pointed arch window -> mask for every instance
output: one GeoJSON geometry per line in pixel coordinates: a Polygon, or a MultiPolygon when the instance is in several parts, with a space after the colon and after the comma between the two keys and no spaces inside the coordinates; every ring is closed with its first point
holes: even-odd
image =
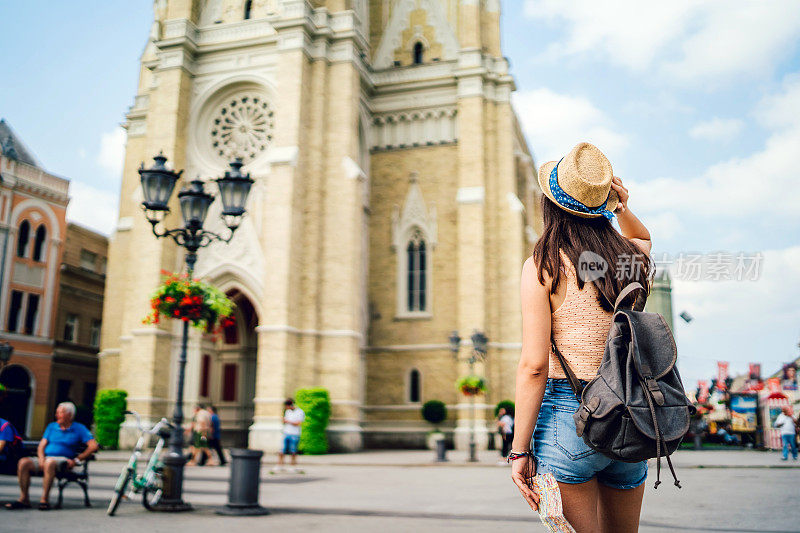
{"type": "Polygon", "coordinates": [[[420,231],[416,230],[406,249],[407,259],[407,284],[406,299],[408,312],[423,312],[427,310],[426,302],[427,290],[427,285],[426,281],[427,275],[426,243],[420,231]]]}
{"type": "Polygon", "coordinates": [[[416,42],[413,47],[413,64],[418,65],[423,63],[424,55],[424,46],[422,42],[416,42]]]}
{"type": "Polygon", "coordinates": [[[421,400],[421,378],[419,370],[413,368],[409,373],[408,401],[408,402],[413,403],[419,403],[421,400]]]}
{"type": "Polygon", "coordinates": [[[30,239],[30,224],[28,220],[24,220],[19,226],[17,242],[17,246],[16,253],[18,257],[26,257],[27,253],[27,249],[30,239]]]}
{"type": "Polygon", "coordinates": [[[44,224],[40,224],[35,233],[34,245],[33,250],[32,256],[33,260],[39,262],[43,262],[44,251],[46,238],[46,228],[44,224]]]}
{"type": "Polygon", "coordinates": [[[246,0],[244,6],[244,19],[247,20],[251,18],[252,0],[246,0]]]}

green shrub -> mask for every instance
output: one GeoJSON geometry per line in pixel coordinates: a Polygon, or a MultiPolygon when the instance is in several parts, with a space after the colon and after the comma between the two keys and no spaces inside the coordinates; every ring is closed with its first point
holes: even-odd
{"type": "Polygon", "coordinates": [[[439,424],[445,420],[447,416],[447,411],[445,403],[439,400],[429,400],[422,405],[421,412],[423,419],[435,426],[439,424]]]}
{"type": "Polygon", "coordinates": [[[124,390],[110,389],[99,390],[96,396],[94,406],[95,435],[96,439],[102,448],[107,449],[117,449],[119,442],[119,428],[125,417],[124,413],[127,406],[126,398],[128,393],[124,390]]]}
{"type": "Polygon", "coordinates": [[[501,408],[505,408],[507,413],[511,416],[514,417],[515,406],[514,402],[510,400],[501,400],[496,406],[494,412],[496,418],[501,408]]]}
{"type": "Polygon", "coordinates": [[[301,435],[299,443],[299,452],[306,454],[325,454],[328,450],[328,443],[326,431],[331,412],[331,405],[328,390],[321,388],[297,389],[295,400],[296,405],[304,411],[305,418],[301,426],[301,435]]]}

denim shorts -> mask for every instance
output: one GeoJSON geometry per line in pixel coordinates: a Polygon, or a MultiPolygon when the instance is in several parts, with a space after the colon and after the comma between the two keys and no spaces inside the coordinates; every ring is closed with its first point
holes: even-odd
{"type": "Polygon", "coordinates": [[[616,489],[634,489],[645,481],[647,474],[647,462],[628,463],[611,459],[591,449],[576,433],[576,428],[572,416],[579,404],[566,379],[548,379],[546,389],[535,428],[531,445],[537,464],[537,469],[539,473],[551,472],[558,482],[574,484],[587,482],[596,477],[599,483],[616,489]]]}
{"type": "Polygon", "coordinates": [[[283,435],[283,454],[296,454],[298,450],[298,446],[300,438],[300,435],[283,435]]]}

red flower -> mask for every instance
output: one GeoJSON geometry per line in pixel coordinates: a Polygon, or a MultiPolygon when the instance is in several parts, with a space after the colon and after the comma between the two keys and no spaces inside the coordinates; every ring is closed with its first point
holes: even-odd
{"type": "Polygon", "coordinates": [[[188,322],[189,320],[189,318],[184,316],[183,318],[182,316],[182,320],[185,322],[188,322]]]}
{"type": "Polygon", "coordinates": [[[178,315],[179,317],[180,313],[179,309],[175,309],[173,312],[173,315],[177,317],[178,315]]]}
{"type": "Polygon", "coordinates": [[[166,303],[173,303],[177,300],[175,298],[171,296],[168,296],[164,299],[166,303]]]}
{"type": "Polygon", "coordinates": [[[180,300],[181,305],[187,305],[185,306],[192,305],[192,300],[189,296],[185,296],[180,300]]]}

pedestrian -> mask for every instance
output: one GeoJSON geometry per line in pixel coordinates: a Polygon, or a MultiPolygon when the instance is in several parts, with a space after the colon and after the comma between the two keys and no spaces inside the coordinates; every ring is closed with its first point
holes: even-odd
{"type": "Polygon", "coordinates": [[[216,409],[213,405],[209,405],[207,409],[211,417],[211,436],[208,442],[210,448],[214,450],[218,456],[219,464],[223,466],[228,464],[221,446],[221,423],[220,418],[217,413],[216,409]]]}
{"type": "Polygon", "coordinates": [[[0,418],[0,474],[11,475],[17,473],[17,466],[19,458],[23,456],[22,439],[16,429],[10,421],[0,418]]]}
{"type": "Polygon", "coordinates": [[[582,383],[597,376],[611,322],[614,302],[625,286],[638,281],[648,292],[652,265],[649,259],[651,247],[650,233],[628,207],[629,193],[620,179],[613,175],[610,163],[600,150],[588,143],[580,143],[563,159],[543,164],[537,176],[542,190],[543,230],[531,256],[523,263],[521,284],[522,330],[521,356],[517,371],[515,432],[509,458],[512,464],[512,479],[531,508],[538,511],[539,496],[534,490],[532,480],[535,473],[551,473],[557,482],[565,517],[576,531],[612,531],[620,533],[635,532],[638,528],[647,470],[647,461],[631,463],[612,460],[589,447],[577,434],[573,416],[579,405],[559,361],[550,348],[554,342],[582,383]],[[619,232],[610,223],[615,215],[618,221],[619,232]]]}
{"type": "Polygon", "coordinates": [[[194,466],[198,465],[199,455],[205,455],[205,463],[215,467],[216,463],[210,463],[212,458],[208,443],[211,430],[211,417],[208,411],[201,405],[196,405],[194,409],[194,414],[193,421],[190,427],[191,439],[190,453],[191,455],[190,461],[185,464],[188,466],[194,466]]]}
{"type": "MultiPolygon", "coordinates": [[[[505,407],[501,407],[498,411],[496,425],[497,423],[498,431],[502,440],[501,456],[504,460],[507,457],[510,450],[513,436],[513,419],[505,407]]],[[[502,460],[499,464],[506,464],[502,460]]]]}
{"type": "Polygon", "coordinates": [[[283,424],[283,432],[282,445],[278,455],[278,463],[276,469],[270,472],[272,473],[284,471],[284,456],[291,454],[291,458],[292,472],[299,473],[303,473],[297,466],[297,454],[301,433],[301,425],[305,417],[304,411],[300,408],[296,406],[292,398],[287,398],[284,403],[283,424]]]}
{"type": "Polygon", "coordinates": [[[782,460],[787,461],[790,449],[794,461],[798,459],[798,452],[797,445],[795,441],[796,431],[796,426],[791,407],[784,406],[772,426],[780,429],[782,444],[782,460]]]}

